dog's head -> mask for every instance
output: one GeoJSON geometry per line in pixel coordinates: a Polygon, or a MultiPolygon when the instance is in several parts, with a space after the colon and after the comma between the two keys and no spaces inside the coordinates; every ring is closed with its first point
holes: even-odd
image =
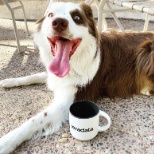
{"type": "MultiPolygon", "coordinates": [[[[92,46],[97,46],[98,38],[98,36],[91,8],[87,5],[83,3],[79,5],[72,3],[68,3],[60,2],[58,3],[52,3],[48,8],[46,11],[45,15],[42,19],[37,22],[38,24],[38,33],[40,33],[42,38],[46,41],[47,41],[50,46],[50,54],[51,59],[48,68],[48,70],[56,75],[56,76],[61,77],[65,76],[70,70],[70,59],[76,58],[77,57],[82,54],[83,56],[86,51],[87,46],[91,46],[91,48],[95,48],[92,46]]],[[[95,49],[91,49],[95,51],[97,50],[95,49]]]]}

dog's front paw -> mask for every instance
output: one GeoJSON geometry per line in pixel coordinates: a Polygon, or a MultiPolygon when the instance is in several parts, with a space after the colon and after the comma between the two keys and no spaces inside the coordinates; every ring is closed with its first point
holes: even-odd
{"type": "Polygon", "coordinates": [[[9,79],[1,80],[0,82],[0,86],[6,88],[14,87],[19,85],[19,81],[15,78],[11,78],[9,79]]]}

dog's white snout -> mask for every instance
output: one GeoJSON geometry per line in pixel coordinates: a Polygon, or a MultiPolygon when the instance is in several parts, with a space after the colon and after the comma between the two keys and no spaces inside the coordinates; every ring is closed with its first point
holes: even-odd
{"type": "Polygon", "coordinates": [[[57,18],[52,21],[52,26],[55,31],[60,32],[61,32],[67,29],[68,25],[68,20],[67,20],[63,18],[57,18]]]}

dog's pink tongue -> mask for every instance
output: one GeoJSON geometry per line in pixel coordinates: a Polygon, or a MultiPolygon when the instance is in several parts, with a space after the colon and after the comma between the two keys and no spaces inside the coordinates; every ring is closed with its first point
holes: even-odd
{"type": "Polygon", "coordinates": [[[72,44],[73,46],[72,42],[64,40],[59,40],[55,42],[57,43],[56,44],[57,48],[56,46],[55,56],[51,63],[50,62],[49,70],[57,76],[60,77],[64,77],[70,70],[69,58],[70,52],[72,49],[72,44]]]}

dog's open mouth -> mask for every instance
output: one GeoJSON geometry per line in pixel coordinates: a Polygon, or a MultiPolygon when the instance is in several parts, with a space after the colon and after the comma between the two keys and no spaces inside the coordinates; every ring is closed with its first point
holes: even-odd
{"type": "Polygon", "coordinates": [[[51,63],[50,62],[49,70],[57,76],[59,77],[63,77],[68,74],[69,70],[70,72],[70,67],[69,60],[70,58],[74,53],[79,45],[81,41],[81,38],[73,39],[75,40],[70,40],[64,37],[60,36],[56,36],[52,38],[48,38],[49,42],[51,46],[52,52],[52,54],[54,57],[51,63]]]}

